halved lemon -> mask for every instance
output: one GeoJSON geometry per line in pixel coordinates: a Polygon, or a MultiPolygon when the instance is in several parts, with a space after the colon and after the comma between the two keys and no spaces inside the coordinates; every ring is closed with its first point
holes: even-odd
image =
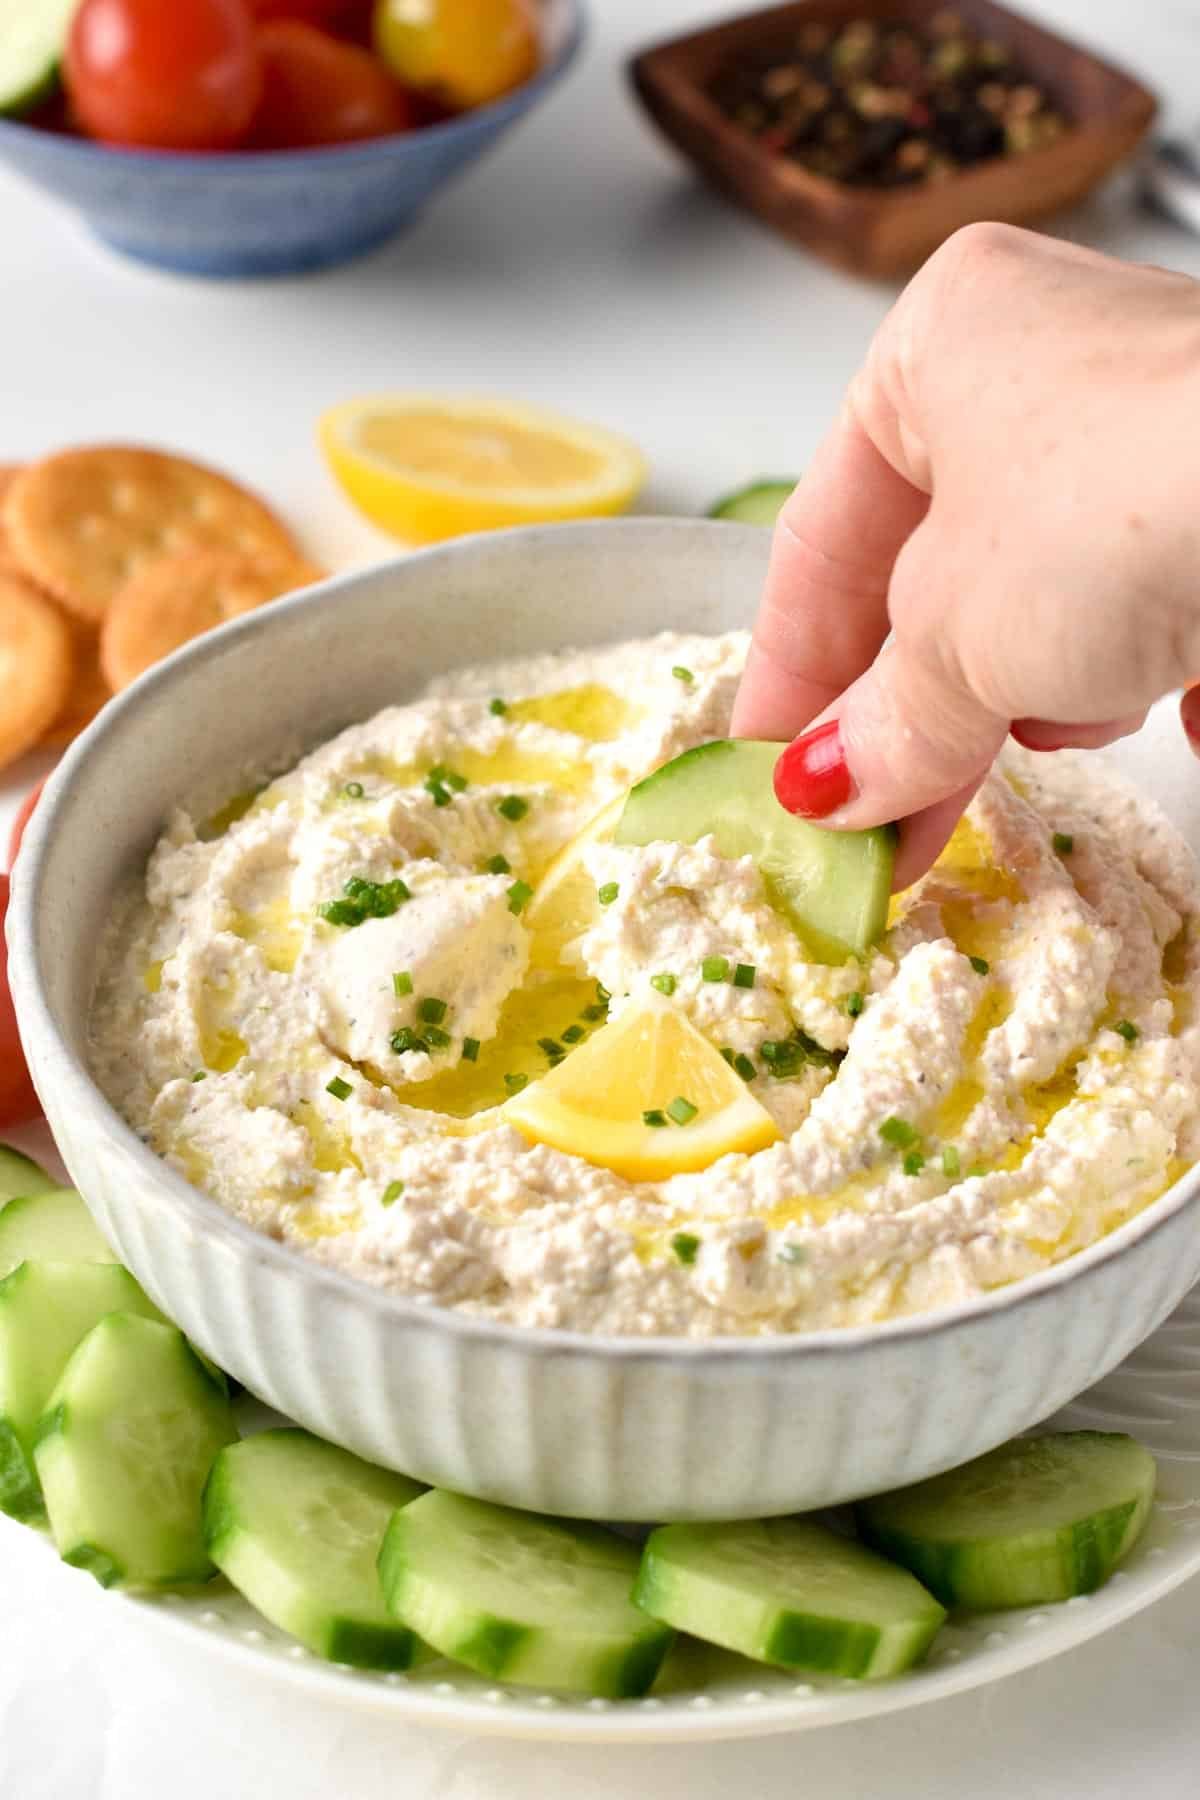
{"type": "Polygon", "coordinates": [[[319,422],[319,441],[334,474],[352,500],[375,524],[412,543],[428,543],[465,533],[531,523],[612,514],[627,509],[645,479],[645,461],[633,443],[608,432],[530,407],[494,399],[399,393],[358,399],[330,409],[319,422]]]}
{"type": "Polygon", "coordinates": [[[499,1115],[533,1141],[547,1144],[634,1180],[663,1180],[677,1173],[704,1170],[726,1153],[762,1150],[779,1136],[773,1120],[727,1063],[679,1010],[658,998],[628,1008],[547,1075],[506,1102],[499,1115]]]}
{"type": "Polygon", "coordinates": [[[625,804],[626,795],[618,795],[558,852],[547,868],[525,913],[525,922],[533,935],[532,960],[537,967],[558,967],[564,946],[589,928],[600,911],[595,880],[586,869],[583,853],[589,845],[610,841],[625,804]]]}

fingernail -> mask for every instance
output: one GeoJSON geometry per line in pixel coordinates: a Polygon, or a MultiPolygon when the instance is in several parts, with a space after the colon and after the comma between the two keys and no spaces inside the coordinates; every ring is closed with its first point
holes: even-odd
{"type": "Polygon", "coordinates": [[[1032,732],[1027,730],[1024,721],[1013,721],[1010,725],[1010,734],[1017,743],[1028,750],[1039,753],[1051,753],[1070,747],[1070,738],[1065,736],[1060,739],[1045,735],[1045,727],[1038,727],[1032,732]]]}
{"type": "Polygon", "coordinates": [[[783,751],[775,766],[774,787],[779,802],[787,811],[805,818],[820,819],[828,816],[852,797],[854,789],[842,744],[839,723],[834,720],[799,737],[783,751]]]}

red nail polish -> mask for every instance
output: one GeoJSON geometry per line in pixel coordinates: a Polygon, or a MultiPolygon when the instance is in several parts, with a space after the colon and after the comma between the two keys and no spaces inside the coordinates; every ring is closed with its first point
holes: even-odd
{"type": "Polygon", "coordinates": [[[785,749],[775,765],[774,786],[777,798],[787,811],[805,818],[822,819],[852,798],[854,788],[842,746],[839,722],[834,720],[801,736],[785,749]]]}

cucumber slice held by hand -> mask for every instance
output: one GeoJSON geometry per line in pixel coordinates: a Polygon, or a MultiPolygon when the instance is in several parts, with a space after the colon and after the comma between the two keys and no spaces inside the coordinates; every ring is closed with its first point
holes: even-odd
{"type": "Polygon", "coordinates": [[[14,1199],[0,1211],[0,1278],[6,1276],[23,1261],[34,1259],[61,1262],[115,1263],[119,1260],[109,1247],[76,1190],[53,1187],[14,1199]]]}
{"type": "Polygon", "coordinates": [[[25,113],[54,90],[72,19],[80,0],[0,0],[0,115],[25,113]]]}
{"type": "Polygon", "coordinates": [[[769,899],[789,920],[820,960],[837,964],[872,947],[886,926],[896,835],[891,825],[860,832],[835,832],[789,815],[774,795],[773,772],[783,744],[725,738],[697,746],[662,767],[633,787],[615,831],[616,844],[642,845],[657,841],[693,843],[710,834],[720,855],[730,858],[750,855],[760,868],[769,899]]]}
{"type": "Polygon", "coordinates": [[[103,1585],[160,1586],[206,1580],[214,1572],[202,1532],[201,1495],[216,1454],[238,1436],[229,1402],[176,1327],[117,1311],[100,1320],[73,1352],[37,1426],[34,1457],[52,1530],[63,1560],[88,1569],[103,1585]]]}
{"type": "Polygon", "coordinates": [[[774,526],[780,510],[796,486],[796,478],[761,479],[724,497],[709,509],[708,517],[761,526],[774,526]]]}
{"type": "Polygon", "coordinates": [[[519,1684],[576,1691],[599,1697],[630,1697],[647,1692],[674,1637],[669,1627],[650,1619],[632,1604],[630,1594],[639,1563],[636,1545],[595,1525],[552,1519],[434,1490],[396,1513],[385,1536],[379,1564],[385,1596],[396,1615],[445,1655],[489,1677],[519,1684]]]}
{"type": "Polygon", "coordinates": [[[37,1262],[24,1262],[0,1283],[0,1510],[19,1518],[35,1517],[43,1509],[32,1457],[34,1430],[50,1395],[76,1345],[108,1313],[121,1310],[160,1320],[161,1315],[126,1270],[117,1264],[37,1262]]]}
{"type": "Polygon", "coordinates": [[[856,1511],[861,1534],[885,1554],[908,1568],[948,1606],[982,1611],[1051,1603],[1092,1592],[1105,1582],[1142,1533],[1152,1505],[1156,1474],[1154,1459],[1139,1443],[1124,1434],[1081,1431],[1018,1439],[960,1467],[901,1490],[862,1502],[856,1511]]]}
{"type": "Polygon", "coordinates": [[[667,1525],[652,1532],[646,1543],[633,1598],[647,1613],[693,1635],[762,1662],[853,1678],[879,1678],[899,1673],[921,1661],[945,1617],[943,1606],[911,1575],[853,1541],[805,1518],[781,1518],[737,1523],[667,1525]]]}
{"type": "Polygon", "coordinates": [[[9,1145],[0,1144],[0,1210],[15,1198],[48,1191],[57,1188],[57,1182],[29,1158],[9,1145]]]}
{"type": "Polygon", "coordinates": [[[208,1550],[220,1571],[267,1618],[323,1659],[365,1668],[402,1671],[431,1654],[414,1632],[398,1621],[385,1604],[377,1566],[380,1546],[392,1515],[426,1490],[415,1481],[372,1465],[298,1428],[280,1428],[259,1433],[219,1452],[204,1493],[204,1529],[208,1550]]]}

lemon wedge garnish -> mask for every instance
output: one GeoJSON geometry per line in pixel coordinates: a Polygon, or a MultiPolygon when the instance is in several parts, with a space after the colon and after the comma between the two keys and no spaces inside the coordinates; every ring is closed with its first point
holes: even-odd
{"type": "Polygon", "coordinates": [[[349,496],[373,522],[407,541],[426,544],[464,533],[532,523],[618,513],[629,505],[645,478],[645,462],[635,446],[621,437],[538,409],[497,400],[424,394],[389,394],[349,401],[328,411],[318,424],[320,443],[336,477],[349,496]]]}
{"type": "Polygon", "coordinates": [[[679,1010],[657,997],[627,1008],[551,1072],[506,1102],[499,1115],[528,1137],[635,1180],[663,1180],[677,1173],[704,1170],[726,1153],[760,1151],[779,1136],[773,1120],[723,1058],[679,1010]]]}
{"type": "Polygon", "coordinates": [[[626,795],[618,795],[558,852],[546,870],[524,915],[527,927],[533,935],[532,959],[536,966],[551,967],[559,965],[564,946],[590,928],[600,911],[595,880],[586,867],[583,852],[591,845],[610,841],[625,804],[626,795]]]}

